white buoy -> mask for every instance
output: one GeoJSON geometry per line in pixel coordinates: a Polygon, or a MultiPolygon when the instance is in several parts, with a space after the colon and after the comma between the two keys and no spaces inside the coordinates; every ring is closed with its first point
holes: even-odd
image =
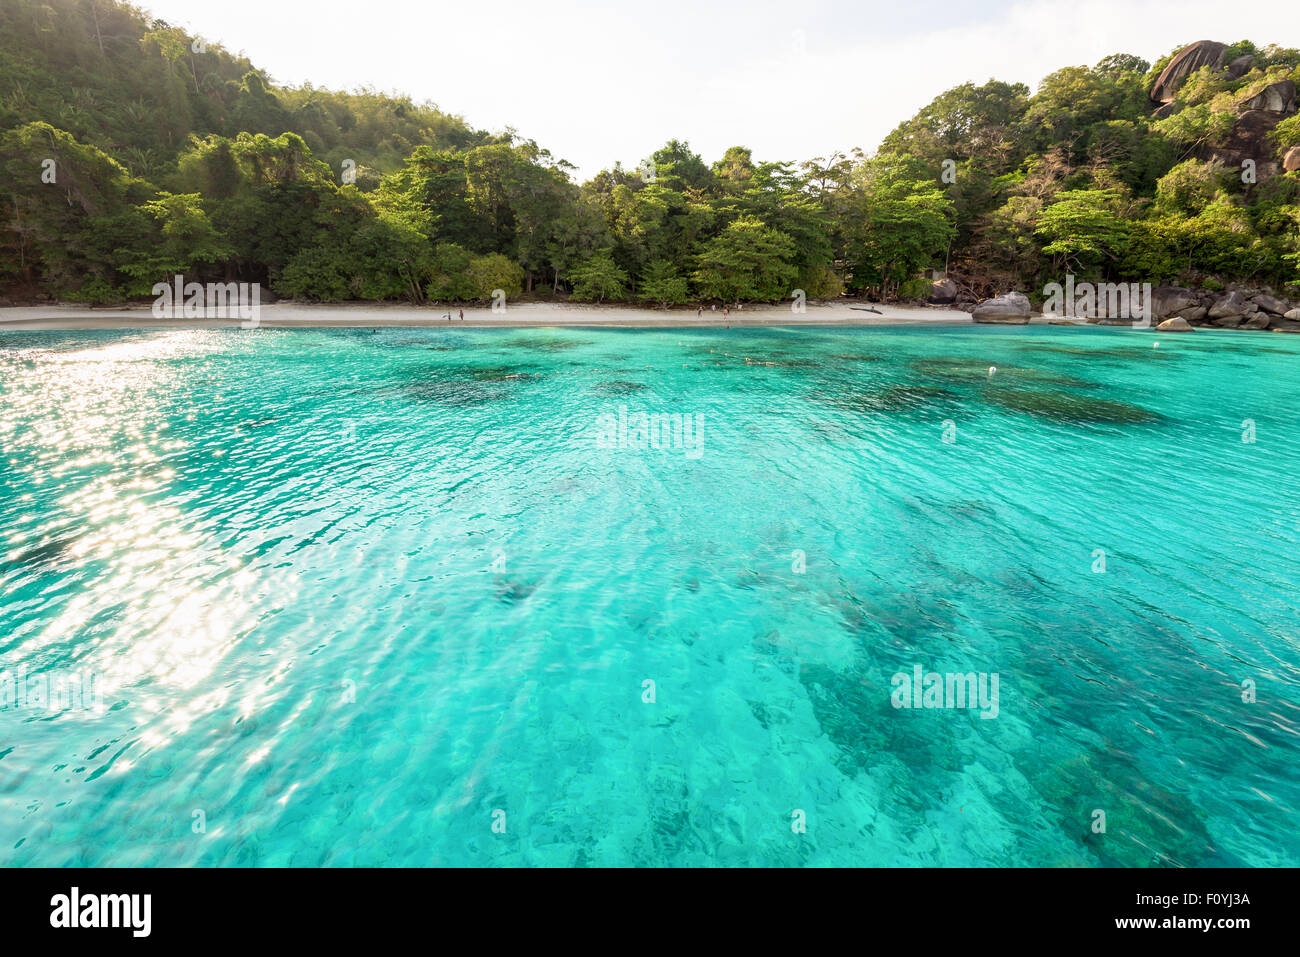
{"type": "Polygon", "coordinates": [[[991,377],[997,372],[996,366],[990,366],[987,374],[991,377]]]}
{"type": "Polygon", "coordinates": [[[1160,342],[1157,341],[1153,342],[1153,348],[1157,348],[1159,347],[1159,343],[1160,342]]]}

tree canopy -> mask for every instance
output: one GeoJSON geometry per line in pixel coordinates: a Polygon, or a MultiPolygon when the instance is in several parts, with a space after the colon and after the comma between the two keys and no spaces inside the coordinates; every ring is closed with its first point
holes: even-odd
{"type": "MultiPolygon", "coordinates": [[[[1223,144],[1244,106],[1273,83],[1300,79],[1300,52],[1241,41],[1229,50],[1255,59],[1240,77],[1206,67],[1185,79],[1172,105],[1155,115],[1146,93],[1169,57],[1153,65],[1126,53],[1055,71],[1034,90],[1016,82],[965,83],[941,94],[887,136],[874,156],[858,150],[793,163],[762,158],[740,143],[710,162],[676,138],[627,169],[618,163],[579,184],[570,165],[512,130],[489,135],[431,104],[369,90],[345,92],[275,85],[248,60],[116,0],[8,0],[0,10],[0,287],[12,293],[106,302],[141,295],[170,276],[263,282],[274,293],[306,299],[487,300],[497,294],[568,295],[580,301],[634,300],[665,307],[698,299],[784,301],[793,295],[907,297],[924,292],[926,270],[947,268],[984,294],[1037,287],[1066,269],[1086,278],[1159,281],[1213,277],[1284,285],[1300,279],[1300,174],[1288,173],[1258,184],[1206,153],[1223,144]]],[[[1300,116],[1272,129],[1265,164],[1300,143],[1300,116]]]]}

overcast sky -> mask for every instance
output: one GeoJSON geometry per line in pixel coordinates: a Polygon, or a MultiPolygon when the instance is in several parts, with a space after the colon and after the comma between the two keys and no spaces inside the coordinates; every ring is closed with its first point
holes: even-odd
{"type": "Polygon", "coordinates": [[[1300,20],[1293,0],[1226,3],[1221,0],[971,0],[864,0],[657,0],[653,2],[494,0],[450,3],[403,0],[280,2],[265,0],[135,0],[154,15],[246,55],[279,83],[398,91],[462,116],[474,127],[498,131],[510,126],[579,167],[581,180],[619,160],[631,168],[670,138],[685,139],[710,162],[732,144],[750,146],[758,159],[800,160],[858,146],[871,151],[892,128],[944,90],[968,80],[981,83],[992,77],[1035,86],[1043,76],[1065,65],[1092,65],[1109,53],[1127,52],[1152,61],[1175,47],[1202,38],[1300,47],[1300,20]]]}

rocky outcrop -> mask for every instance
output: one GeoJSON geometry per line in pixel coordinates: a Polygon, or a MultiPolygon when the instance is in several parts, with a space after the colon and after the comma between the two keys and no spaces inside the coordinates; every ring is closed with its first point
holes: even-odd
{"type": "Polygon", "coordinates": [[[1282,166],[1288,172],[1300,170],[1300,146],[1294,146],[1288,150],[1283,159],[1282,166]]]}
{"type": "Polygon", "coordinates": [[[1256,175],[1261,181],[1279,173],[1279,164],[1271,157],[1275,156],[1274,148],[1269,141],[1270,134],[1288,114],[1266,110],[1249,110],[1238,114],[1227,137],[1218,144],[1204,149],[1205,158],[1218,161],[1238,170],[1246,159],[1256,163],[1256,175]]]}
{"type": "Polygon", "coordinates": [[[1157,321],[1176,317],[1193,327],[1208,326],[1223,329],[1290,331],[1300,323],[1300,309],[1295,302],[1276,294],[1273,289],[1233,286],[1222,292],[1176,286],[1159,286],[1152,291],[1152,315],[1157,321]]]}
{"type": "Polygon", "coordinates": [[[1176,286],[1159,286],[1152,291],[1152,312],[1154,317],[1158,319],[1164,319],[1179,313],[1184,309],[1195,306],[1197,302],[1196,291],[1176,286]]]}
{"type": "Polygon", "coordinates": [[[1295,111],[1296,87],[1294,82],[1288,79],[1271,84],[1240,106],[1243,111],[1261,110],[1276,113],[1288,114],[1295,111]]]}
{"type": "Polygon", "coordinates": [[[974,310],[972,316],[975,322],[992,323],[1027,324],[1031,313],[1030,301],[1024,294],[1017,292],[1010,292],[1001,296],[981,302],[974,310]]]}
{"type": "Polygon", "coordinates": [[[1156,327],[1156,331],[1167,332],[1191,332],[1195,329],[1189,324],[1187,320],[1180,317],[1173,317],[1160,322],[1156,327]]]}
{"type": "Polygon", "coordinates": [[[1247,313],[1250,303],[1240,292],[1233,291],[1217,300],[1209,309],[1208,316],[1211,321],[1235,317],[1240,317],[1247,313]]]}
{"type": "Polygon", "coordinates": [[[1227,71],[1230,77],[1235,80],[1249,72],[1254,66],[1255,58],[1250,55],[1243,55],[1232,60],[1227,66],[1227,71]]]}
{"type": "Polygon", "coordinates": [[[1251,301],[1262,310],[1268,313],[1279,316],[1285,315],[1290,308],[1289,304],[1285,301],[1271,295],[1260,293],[1252,297],[1251,301]]]}
{"type": "Polygon", "coordinates": [[[1226,45],[1217,41],[1203,40],[1191,44],[1180,51],[1173,57],[1154,83],[1149,92],[1149,99],[1155,104],[1165,104],[1173,101],[1179,86],[1193,73],[1205,66],[1216,68],[1222,66],[1226,45]]]}
{"type": "MultiPolygon", "coordinates": [[[[1261,182],[1279,174],[1283,170],[1300,169],[1300,156],[1279,163],[1270,136],[1281,121],[1296,112],[1297,86],[1291,79],[1280,79],[1267,85],[1237,107],[1237,114],[1230,131],[1222,140],[1208,144],[1197,151],[1198,159],[1216,161],[1237,169],[1250,162],[1256,178],[1246,182],[1261,182]]],[[[1248,55],[1235,58],[1224,65],[1225,45],[1214,41],[1199,41],[1184,48],[1173,57],[1152,86],[1148,95],[1155,108],[1153,118],[1160,119],[1173,114],[1179,107],[1176,98],[1178,88],[1194,73],[1202,68],[1223,69],[1229,80],[1240,80],[1255,68],[1254,58],[1248,55]]]]}
{"type": "Polygon", "coordinates": [[[932,283],[930,292],[927,301],[932,304],[949,305],[957,301],[959,290],[957,285],[953,280],[945,278],[932,283]]]}

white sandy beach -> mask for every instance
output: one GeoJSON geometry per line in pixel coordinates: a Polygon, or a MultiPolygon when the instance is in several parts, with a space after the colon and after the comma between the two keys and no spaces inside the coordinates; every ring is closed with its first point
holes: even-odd
{"type": "MultiPolygon", "coordinates": [[[[266,328],[420,326],[596,326],[657,327],[833,324],[838,325],[887,325],[972,322],[969,313],[945,307],[901,305],[871,305],[847,300],[834,303],[808,303],[805,313],[794,313],[789,305],[745,306],[724,319],[721,310],[705,310],[698,319],[695,309],[666,310],[628,306],[527,302],[507,305],[503,312],[493,312],[489,306],[464,308],[464,320],[459,319],[460,307],[451,307],[449,322],[447,307],[376,303],[330,304],[283,302],[261,306],[259,325],[266,328]]],[[[73,304],[0,307],[0,329],[62,330],[124,328],[227,328],[240,326],[239,319],[156,319],[148,306],[97,308],[73,304]]]]}

